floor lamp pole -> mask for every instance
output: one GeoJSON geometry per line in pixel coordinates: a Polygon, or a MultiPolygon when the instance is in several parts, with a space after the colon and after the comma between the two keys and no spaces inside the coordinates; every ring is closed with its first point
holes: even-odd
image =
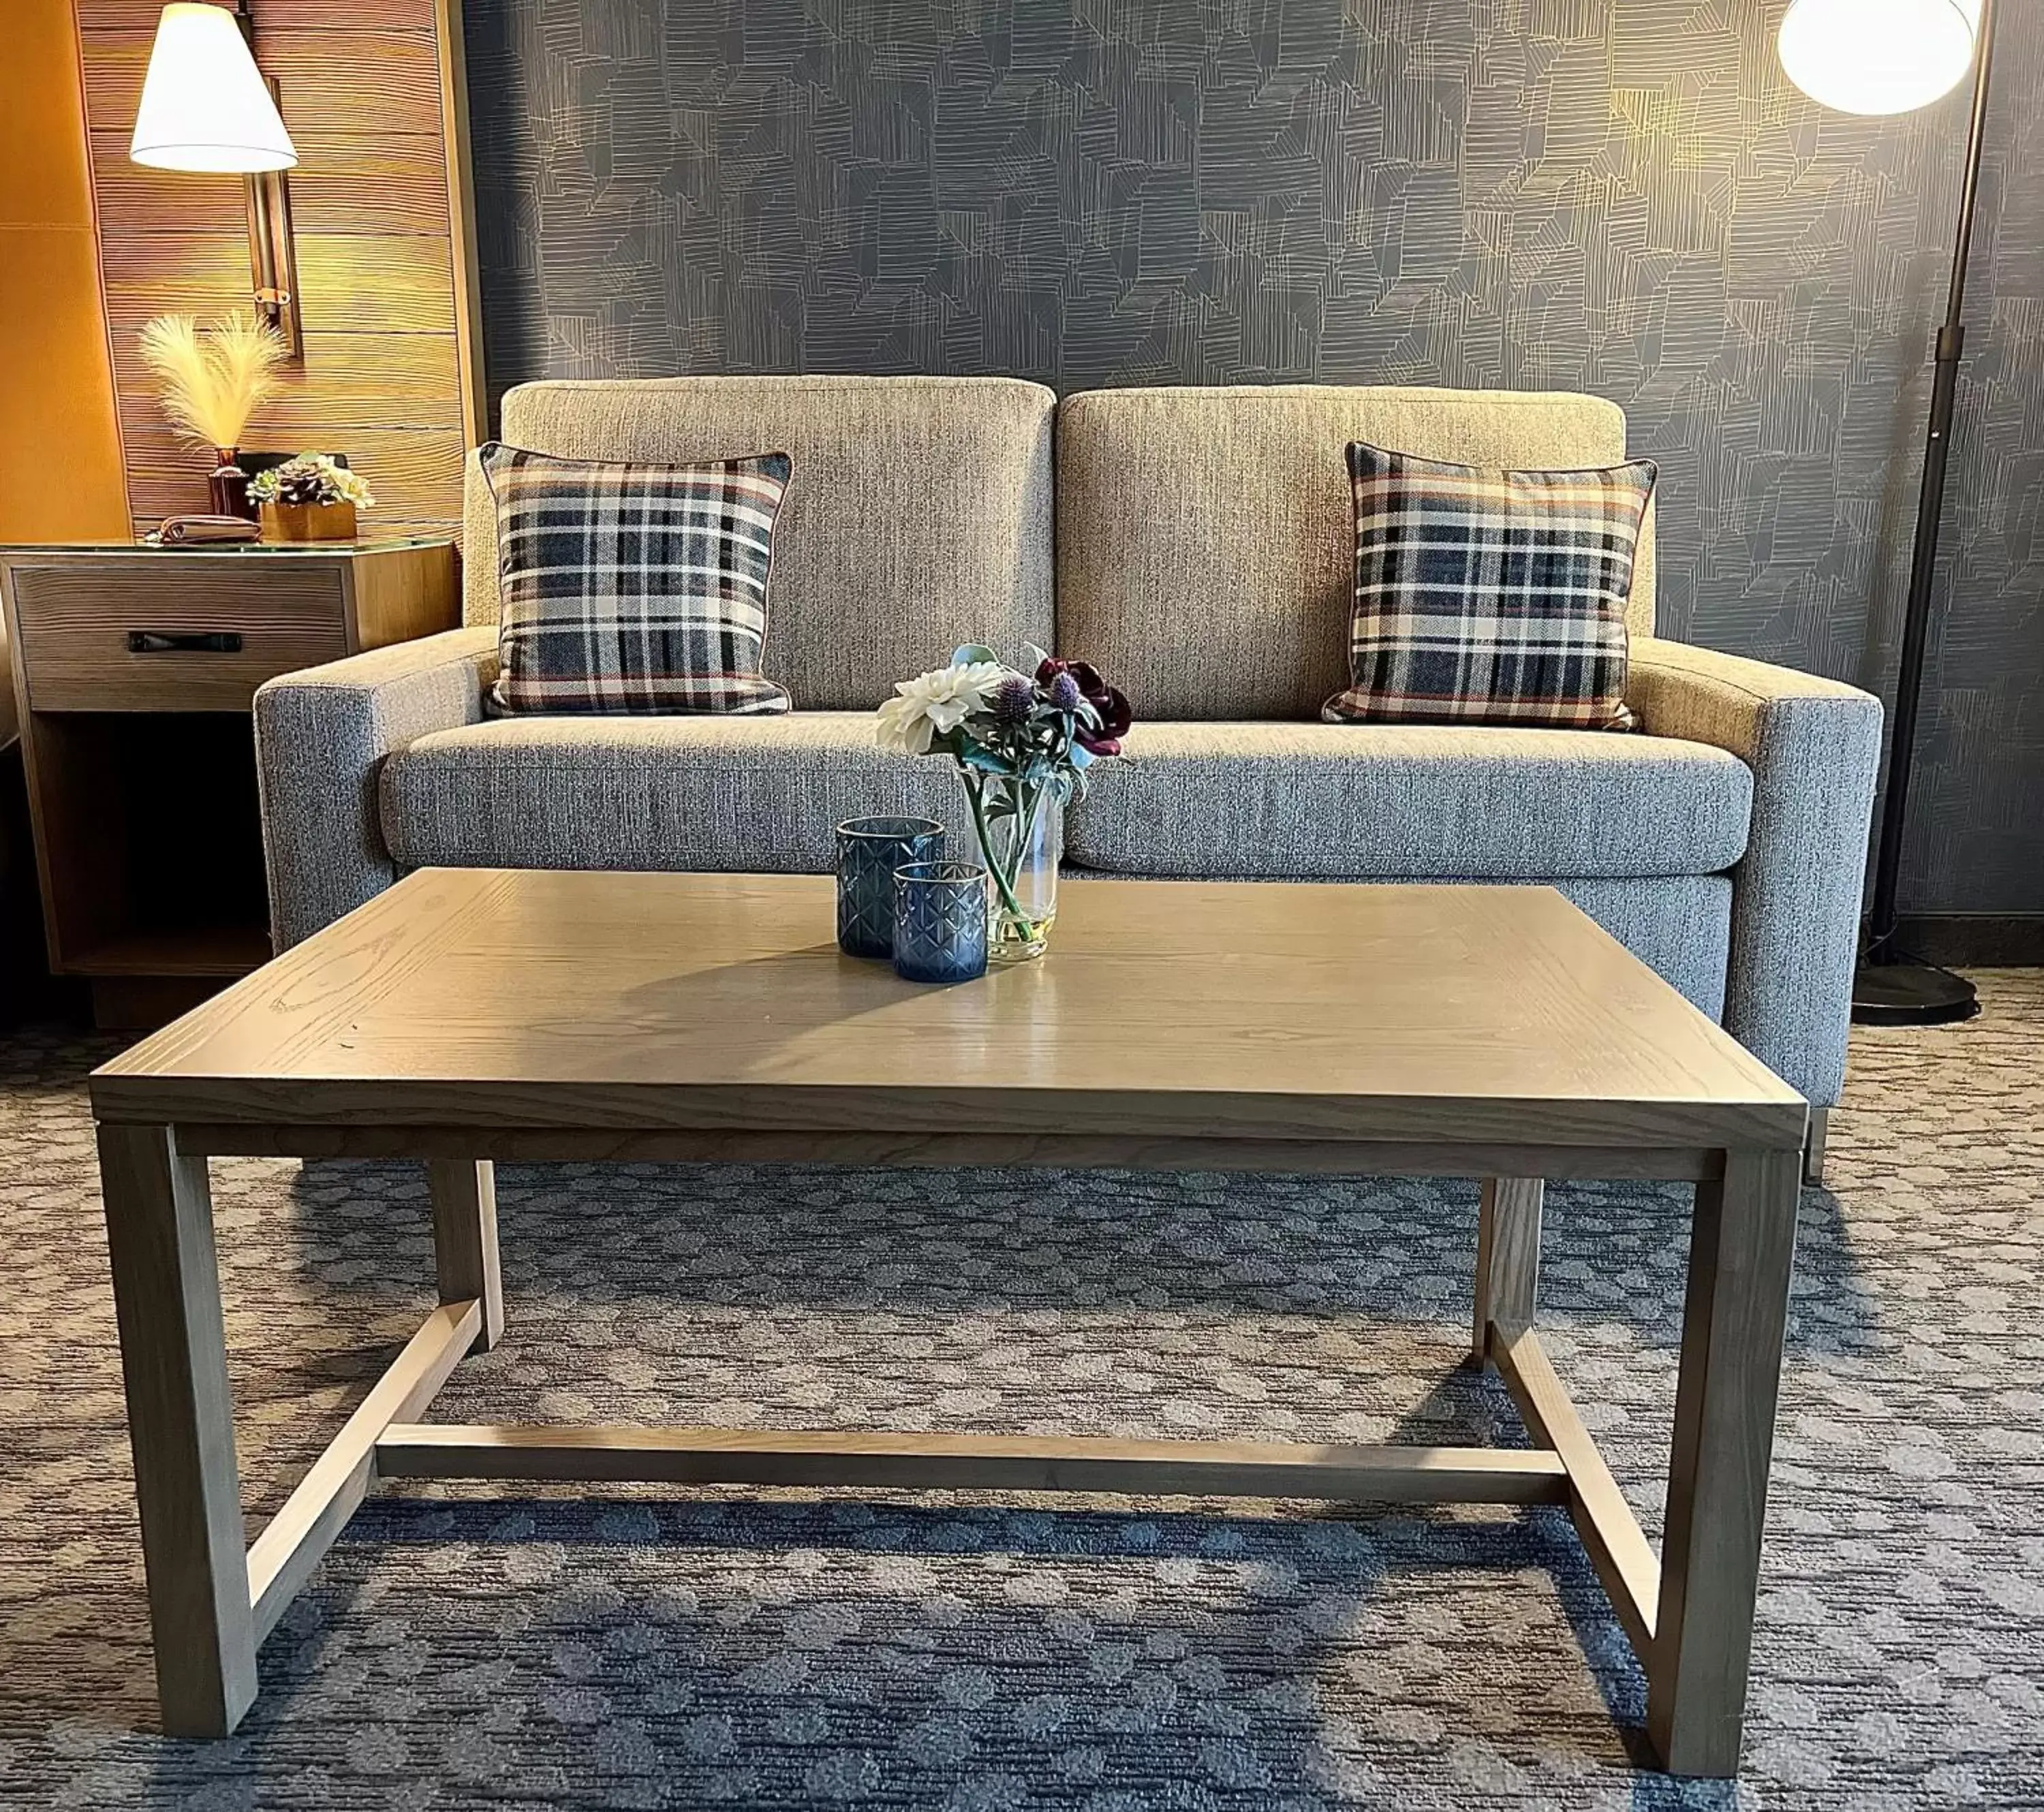
{"type": "Polygon", "coordinates": [[[1963,303],[1980,179],[1992,56],[1995,0],[1983,0],[1958,225],[1946,317],[1937,337],[1931,413],[1912,556],[1865,952],[1854,981],[1854,1017],[1866,1023],[1938,1023],[1969,1017],[1979,1010],[1973,984],[1940,968],[1912,962],[1897,948],[1898,886],[1932,597],[1958,374],[1964,347],[1963,303]]]}

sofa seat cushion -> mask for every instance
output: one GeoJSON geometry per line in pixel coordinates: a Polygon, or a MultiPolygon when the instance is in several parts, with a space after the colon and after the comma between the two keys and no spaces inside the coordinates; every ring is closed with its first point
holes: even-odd
{"type": "Polygon", "coordinates": [[[1125,758],[1096,766],[1089,797],[1074,805],[1068,822],[1067,854],[1085,867],[1133,875],[1512,880],[1706,874],[1729,870],[1746,849],[1753,793],[1750,770],[1732,754],[1700,743],[1601,731],[1503,727],[1138,721],[1124,740],[1125,758]]]}
{"type": "Polygon", "coordinates": [[[390,854],[402,865],[828,872],[835,864],[835,825],[851,816],[897,813],[937,817],[966,836],[962,791],[949,762],[887,754],[877,747],[871,712],[797,712],[782,716],[517,717],[428,734],[386,758],[380,777],[380,816],[390,854]]]}

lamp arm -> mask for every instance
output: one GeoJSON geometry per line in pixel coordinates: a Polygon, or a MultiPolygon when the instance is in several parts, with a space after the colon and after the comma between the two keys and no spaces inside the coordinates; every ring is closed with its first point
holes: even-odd
{"type": "Polygon", "coordinates": [[[1901,960],[1893,945],[1899,920],[1897,896],[1908,793],[1913,762],[1958,375],[1964,345],[1963,305],[1984,148],[1993,48],[1996,0],[1982,0],[1960,211],[1946,317],[1937,336],[1930,418],[1915,534],[1868,932],[1866,961],[1877,964],[1901,960]]]}

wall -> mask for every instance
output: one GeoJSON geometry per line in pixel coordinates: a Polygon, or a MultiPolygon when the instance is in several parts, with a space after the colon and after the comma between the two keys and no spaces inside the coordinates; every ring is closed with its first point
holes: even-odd
{"type": "MultiPolygon", "coordinates": [[[[94,537],[126,532],[126,513],[106,340],[98,306],[91,193],[87,177],[77,40],[70,0],[10,0],[6,102],[0,109],[0,542],[94,537]]],[[[11,693],[0,705],[0,728],[12,717],[11,693]]]]}
{"type": "MultiPolygon", "coordinates": [[[[256,0],[257,60],[279,86],[281,109],[302,159],[290,179],[305,338],[305,361],[250,432],[255,448],[343,450],[368,480],[379,501],[369,524],[376,532],[445,525],[459,519],[459,468],[465,445],[458,240],[453,230],[436,0],[256,0]]],[[[160,0],[78,0],[105,294],[127,456],[129,508],[139,527],[171,513],[205,509],[206,462],[168,430],[135,350],[137,331],[152,315],[173,309],[213,316],[251,303],[248,243],[241,179],[142,168],[128,160],[128,146],[160,0]]]]}
{"type": "MultiPolygon", "coordinates": [[[[1776,0],[982,0],[950,7],[871,0],[470,0],[467,34],[488,365],[495,386],[528,377],[759,370],[1012,371],[1058,385],[1305,379],[1583,388],[1619,399],[1662,470],[1662,626],[1669,633],[1878,685],[1892,669],[1934,326],[1955,209],[1965,98],[1895,121],[1856,121],[1818,109],[1786,85],[1773,55],[1776,0]]],[[[2007,6],[1970,363],[1953,478],[1951,607],[1933,665],[1904,904],[1913,911],[2044,912],[2044,6],[2007,6]]]]}

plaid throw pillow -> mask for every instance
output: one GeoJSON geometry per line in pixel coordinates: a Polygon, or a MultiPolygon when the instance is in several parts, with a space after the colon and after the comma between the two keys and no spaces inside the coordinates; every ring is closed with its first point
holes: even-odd
{"type": "Polygon", "coordinates": [[[1631,730],[1637,722],[1623,704],[1628,647],[1624,614],[1639,532],[1657,473],[1650,460],[1581,471],[1499,470],[1431,461],[1354,442],[1347,449],[1356,513],[1356,568],[1350,638],[1350,686],[1324,705],[1323,720],[1493,723],[1631,730]]]}
{"type": "Polygon", "coordinates": [[[493,443],[482,449],[482,463],[497,503],[501,575],[500,673],[489,701],[494,712],[785,712],[790,696],[759,673],[766,620],[773,526],[791,470],[789,457],[778,453],[683,466],[560,459],[493,443]]]}

